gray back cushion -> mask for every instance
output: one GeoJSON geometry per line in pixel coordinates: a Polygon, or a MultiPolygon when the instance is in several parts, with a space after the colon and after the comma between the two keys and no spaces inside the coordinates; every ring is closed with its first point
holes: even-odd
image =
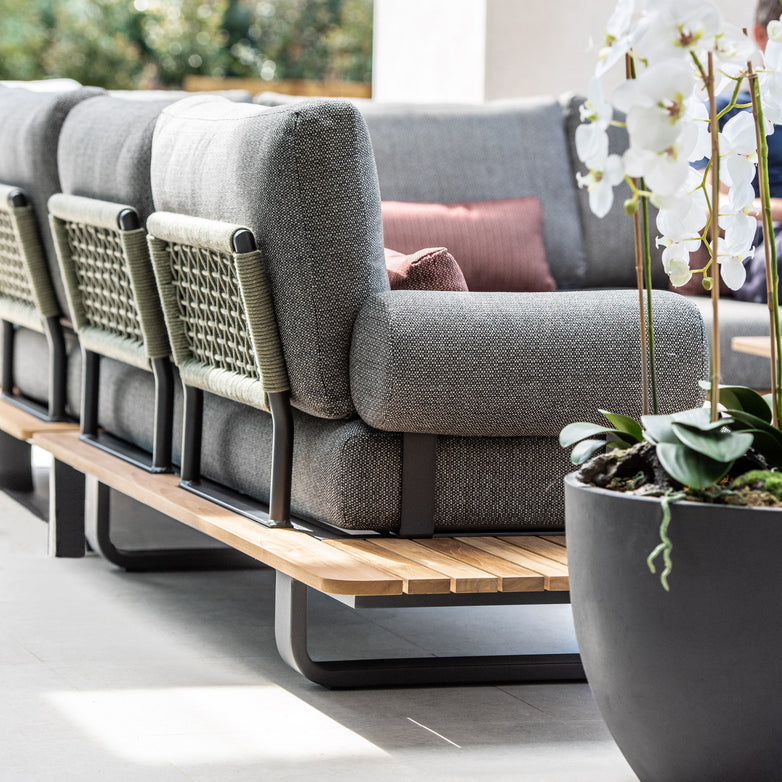
{"type": "Polygon", "coordinates": [[[156,120],[165,107],[174,102],[176,97],[156,100],[133,100],[105,95],[84,102],[74,108],[64,123],[59,143],[59,172],[62,191],[69,194],[130,205],[136,209],[144,222],[153,210],[150,171],[152,140],[156,120]]]}
{"type": "MultiPolygon", "coordinates": [[[[561,108],[556,100],[547,97],[475,104],[388,104],[359,100],[354,103],[365,116],[372,140],[382,199],[396,201],[453,203],[537,196],[542,201],[546,257],[559,289],[582,288],[586,277],[574,181],[568,154],[561,108]]],[[[267,105],[291,102],[291,97],[262,92],[254,101],[267,105]]]]}
{"type": "MultiPolygon", "coordinates": [[[[629,186],[623,181],[614,191],[614,203],[608,214],[602,218],[597,218],[589,209],[588,192],[585,187],[578,190],[578,208],[583,232],[586,267],[586,287],[634,287],[636,283],[633,219],[624,212],[624,202],[632,196],[629,186]]],[[[569,154],[571,158],[573,171],[586,172],[586,167],[577,158],[575,147],[575,131],[581,123],[579,108],[586,100],[581,96],[567,95],[563,99],[569,154]]],[[[667,287],[667,276],[664,272],[661,260],[661,249],[655,247],[656,228],[655,223],[657,211],[650,204],[649,219],[651,230],[651,268],[654,287],[667,287]]],[[[621,155],[629,147],[625,128],[611,126],[608,131],[610,152],[621,155]]],[[[617,121],[624,121],[624,116],[616,116],[617,121]]]]}
{"type": "Polygon", "coordinates": [[[379,191],[369,137],[362,116],[348,101],[314,100],[273,108],[233,103],[218,97],[200,96],[175,103],[164,110],[157,123],[153,143],[151,175],[155,209],[246,225],[255,235],[269,273],[294,405],[326,419],[353,415],[348,376],[350,339],[355,316],[368,294],[389,289],[383,250],[379,191]]]}
{"type": "Polygon", "coordinates": [[[82,88],[57,92],[45,92],[16,88],[0,89],[0,183],[22,188],[27,194],[35,211],[51,274],[53,284],[62,312],[68,312],[47,217],[47,203],[50,196],[61,190],[58,172],[57,155],[58,141],[64,121],[72,108],[86,99],[103,94],[103,90],[96,88],[82,88]]]}

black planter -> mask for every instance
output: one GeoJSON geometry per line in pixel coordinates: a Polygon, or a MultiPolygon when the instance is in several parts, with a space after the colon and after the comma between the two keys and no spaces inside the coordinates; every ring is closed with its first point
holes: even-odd
{"type": "Polygon", "coordinates": [[[628,496],[584,485],[570,475],[565,478],[566,523],[571,593],[578,642],[588,680],[604,719],[621,751],[642,782],[761,782],[782,780],[782,512],[778,510],[734,508],[686,502],[673,504],[669,535],[673,543],[670,593],[663,590],[658,576],[649,572],[645,558],[659,544],[660,500],[628,496]]]}

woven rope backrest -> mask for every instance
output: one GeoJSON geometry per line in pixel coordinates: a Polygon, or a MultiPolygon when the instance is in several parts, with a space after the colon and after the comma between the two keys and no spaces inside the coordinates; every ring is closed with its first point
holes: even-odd
{"type": "Polygon", "coordinates": [[[233,251],[232,238],[242,227],[168,213],[154,213],[148,220],[150,250],[174,357],[184,383],[258,407],[268,409],[266,394],[288,390],[289,386],[265,268],[259,251],[237,253],[233,251]]]}
{"type": "Polygon", "coordinates": [[[59,309],[44,255],[38,224],[31,206],[14,204],[16,197],[25,198],[19,189],[5,185],[0,185],[0,317],[40,331],[42,327],[41,320],[59,314],[59,309]]]}
{"type": "Polygon", "coordinates": [[[169,356],[170,350],[147,247],[145,228],[120,228],[120,217],[137,217],[131,206],[57,193],[49,199],[50,220],[66,292],[75,326],[86,349],[144,368],[149,368],[149,359],[169,356]]]}
{"type": "Polygon", "coordinates": [[[34,296],[15,228],[15,222],[12,215],[9,211],[0,208],[0,296],[9,298],[20,303],[35,306],[34,296]]]}
{"type": "Polygon", "coordinates": [[[119,230],[114,230],[68,221],[61,221],[67,238],[71,259],[81,298],[82,310],[86,325],[137,343],[143,347],[143,337],[128,273],[123,262],[123,247],[119,230]]]}
{"type": "Polygon", "coordinates": [[[176,289],[182,319],[192,356],[204,364],[257,379],[259,375],[244,314],[232,256],[212,250],[180,244],[170,244],[169,248],[171,261],[172,281],[176,289]]]}

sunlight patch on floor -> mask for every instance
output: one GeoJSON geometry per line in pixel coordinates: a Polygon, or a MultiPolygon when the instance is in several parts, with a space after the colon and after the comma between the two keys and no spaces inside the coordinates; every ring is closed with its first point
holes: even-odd
{"type": "Polygon", "coordinates": [[[48,693],[45,697],[65,717],[114,755],[137,763],[207,763],[272,759],[310,758],[333,759],[342,757],[361,758],[387,757],[387,753],[289,693],[272,686],[200,687],[48,693]]]}

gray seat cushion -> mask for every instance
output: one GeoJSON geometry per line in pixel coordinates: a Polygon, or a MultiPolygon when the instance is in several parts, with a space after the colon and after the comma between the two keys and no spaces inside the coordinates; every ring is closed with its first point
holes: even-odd
{"type": "Polygon", "coordinates": [[[150,171],[152,139],[156,121],[163,109],[175,101],[176,97],[163,97],[166,93],[156,100],[133,100],[105,95],[85,101],[72,110],[64,123],[60,137],[58,154],[60,182],[64,193],[134,206],[144,222],[153,210],[150,171]]]}
{"type": "MultiPolygon", "coordinates": [[[[567,454],[552,437],[478,438],[443,437],[439,438],[435,519],[438,530],[469,531],[551,530],[563,528],[562,478],[571,468],[567,454]],[[546,469],[546,481],[541,483],[541,465],[546,469]]],[[[401,436],[372,429],[358,419],[342,421],[325,420],[294,411],[295,438],[292,501],[293,515],[349,529],[397,530],[401,481],[401,436]]],[[[232,401],[205,394],[202,475],[266,503],[269,496],[271,417],[264,412],[232,401]]],[[[153,391],[151,374],[105,358],[101,363],[102,385],[100,424],[113,433],[147,450],[151,449],[152,423],[149,413],[153,391]]],[[[77,372],[69,377],[70,404],[78,404],[79,384],[77,372]]],[[[175,417],[174,460],[179,463],[181,415],[175,417]]]]}
{"type": "Polygon", "coordinates": [[[36,214],[55,292],[62,312],[67,312],[67,305],[57,263],[53,242],[47,220],[47,203],[50,196],[61,190],[57,162],[57,147],[62,125],[71,109],[84,100],[104,92],[97,88],[81,88],[58,92],[43,92],[17,88],[0,90],[0,183],[19,187],[26,191],[36,214]]]}
{"type": "Polygon", "coordinates": [[[348,376],[349,349],[353,320],[369,293],[389,289],[383,251],[379,191],[366,125],[355,107],[345,101],[312,100],[272,109],[210,97],[194,97],[168,106],[159,117],[153,141],[152,182],[155,209],[244,225],[252,229],[268,270],[294,405],[315,415],[334,419],[353,415],[348,376]]]}

